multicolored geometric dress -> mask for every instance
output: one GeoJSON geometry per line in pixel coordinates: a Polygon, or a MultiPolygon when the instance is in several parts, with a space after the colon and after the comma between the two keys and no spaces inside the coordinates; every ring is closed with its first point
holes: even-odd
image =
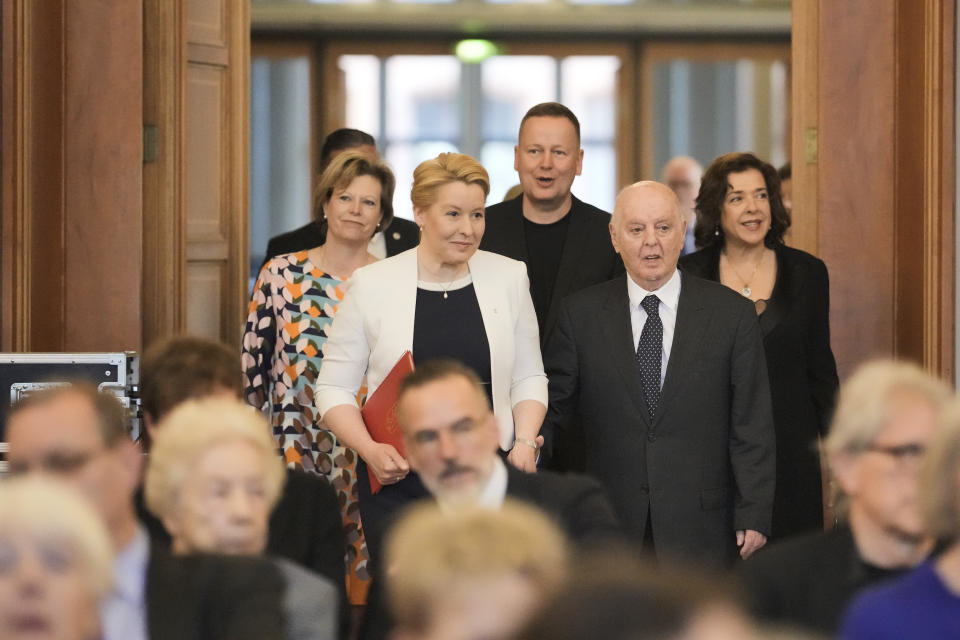
{"type": "Polygon", "coordinates": [[[347,544],[346,570],[347,594],[352,604],[364,604],[369,583],[367,568],[368,556],[362,530],[355,486],[357,454],[352,450],[339,444],[333,433],[324,427],[317,412],[313,396],[315,382],[322,358],[322,349],[329,326],[343,297],[342,280],[322,271],[309,260],[307,251],[277,256],[264,264],[254,288],[243,339],[242,360],[246,401],[264,413],[270,420],[279,452],[290,467],[326,476],[338,494],[347,544]]]}

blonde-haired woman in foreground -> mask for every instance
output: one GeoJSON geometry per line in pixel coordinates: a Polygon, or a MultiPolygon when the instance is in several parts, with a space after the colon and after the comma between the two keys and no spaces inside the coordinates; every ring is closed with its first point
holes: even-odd
{"type": "MultiPolygon", "coordinates": [[[[446,152],[416,167],[411,196],[422,239],[418,247],[354,272],[323,349],[323,363],[317,380],[316,403],[325,423],[343,443],[358,452],[364,469],[358,469],[361,515],[368,541],[379,539],[385,517],[396,508],[426,493],[405,459],[389,444],[374,442],[367,430],[355,400],[365,375],[372,396],[404,352],[410,350],[415,364],[442,357],[455,359],[474,370],[484,384],[500,430],[500,446],[510,462],[520,469],[534,472],[539,429],[546,411],[547,383],[542,364],[537,322],[530,296],[525,264],[477,249],[484,232],[485,200],[490,191],[487,170],[470,156],[446,152]],[[367,478],[367,466],[384,488],[373,496],[367,478]]],[[[374,560],[378,550],[369,549],[374,560]]]]}

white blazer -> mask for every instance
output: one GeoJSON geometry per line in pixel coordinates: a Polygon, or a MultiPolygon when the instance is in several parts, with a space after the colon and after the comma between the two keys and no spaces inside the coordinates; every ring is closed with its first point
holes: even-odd
{"type": "MultiPolygon", "coordinates": [[[[369,395],[375,391],[405,350],[412,350],[417,283],[417,252],[415,248],[356,270],[347,282],[345,293],[329,329],[316,386],[315,400],[321,416],[337,405],[356,405],[356,395],[366,374],[369,395]]],[[[547,405],[547,381],[540,354],[538,325],[531,299],[525,264],[496,254],[478,250],[468,262],[490,349],[493,408],[500,430],[500,446],[509,451],[514,441],[513,405],[531,399],[547,405]]]]}

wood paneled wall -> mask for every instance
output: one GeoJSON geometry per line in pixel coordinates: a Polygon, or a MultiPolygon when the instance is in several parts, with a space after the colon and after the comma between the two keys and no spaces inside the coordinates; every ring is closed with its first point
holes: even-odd
{"type": "Polygon", "coordinates": [[[21,351],[84,351],[138,349],[141,342],[141,193],[142,15],[139,3],[68,0],[2,0],[2,60],[2,200],[3,204],[0,349],[21,351]]]}
{"type": "Polygon", "coordinates": [[[950,379],[954,377],[953,335],[954,257],[953,112],[954,4],[935,0],[793,0],[793,117],[794,243],[823,257],[830,271],[833,344],[842,376],[871,355],[893,355],[913,359],[950,379]]]}
{"type": "Polygon", "coordinates": [[[144,281],[145,343],[166,335],[186,332],[238,344],[248,295],[247,284],[249,37],[248,3],[241,0],[146,0],[147,40],[145,50],[145,122],[156,127],[158,152],[155,161],[145,166],[144,231],[144,258],[150,269],[144,281]]]}

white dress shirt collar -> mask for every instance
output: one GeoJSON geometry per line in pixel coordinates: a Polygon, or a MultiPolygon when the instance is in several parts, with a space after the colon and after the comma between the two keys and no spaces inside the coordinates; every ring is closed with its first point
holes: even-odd
{"type": "Polygon", "coordinates": [[[111,591],[104,600],[101,610],[101,617],[103,636],[104,640],[146,640],[147,635],[146,624],[145,589],[147,566],[149,562],[150,547],[148,534],[142,526],[138,526],[133,539],[120,551],[116,554],[113,567],[114,583],[111,591]]]}
{"type": "Polygon", "coordinates": [[[677,309],[681,285],[681,279],[679,270],[675,269],[672,275],[664,285],[655,291],[648,291],[636,283],[628,274],[627,279],[628,292],[631,308],[637,308],[645,297],[652,294],[657,296],[662,304],[667,306],[675,315],[677,309]]]}
{"type": "MultiPolygon", "coordinates": [[[[494,459],[493,464],[493,469],[487,481],[481,489],[478,495],[477,502],[477,506],[484,509],[499,510],[503,503],[506,496],[508,476],[506,467],[499,455],[493,454],[494,459]]],[[[438,502],[444,511],[453,510],[438,498],[438,502]]]]}

